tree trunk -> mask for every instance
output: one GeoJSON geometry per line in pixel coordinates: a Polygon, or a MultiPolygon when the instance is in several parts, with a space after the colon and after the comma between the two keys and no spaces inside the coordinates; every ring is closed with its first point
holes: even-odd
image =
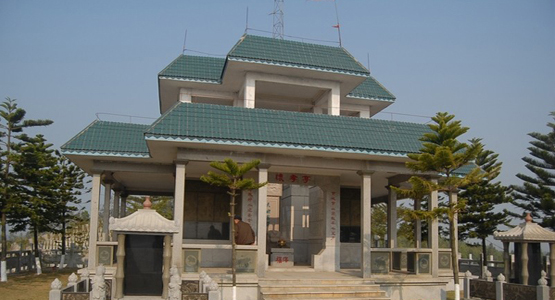
{"type": "Polygon", "coordinates": [[[455,205],[457,204],[457,193],[450,191],[449,194],[449,201],[450,205],[454,211],[453,214],[452,219],[450,223],[450,240],[452,261],[455,291],[455,300],[459,300],[460,298],[459,274],[458,255],[458,214],[455,209],[455,205]]]}
{"type": "Polygon", "coordinates": [[[230,225],[232,229],[231,231],[232,249],[232,282],[233,296],[233,300],[237,299],[236,298],[236,249],[235,230],[236,232],[234,220],[235,216],[235,199],[236,193],[235,195],[235,190],[232,190],[231,195],[231,199],[230,203],[231,209],[230,221],[230,225]]]}
{"type": "Polygon", "coordinates": [[[483,261],[482,265],[485,266],[487,266],[487,257],[486,240],[484,236],[482,239],[482,249],[483,257],[483,261]]]}
{"type": "Polygon", "coordinates": [[[61,239],[61,243],[62,243],[61,247],[62,255],[65,255],[66,253],[66,213],[64,210],[63,215],[62,224],[61,239]]]}
{"type": "Polygon", "coordinates": [[[35,262],[36,266],[37,274],[38,275],[42,274],[42,270],[41,263],[40,255],[38,245],[38,230],[35,225],[34,229],[33,227],[34,250],[35,262]]]}
{"type": "MultiPolygon", "coordinates": [[[[2,210],[1,217],[1,241],[2,245],[1,250],[0,271],[0,281],[2,282],[6,282],[7,280],[7,263],[6,259],[7,251],[7,245],[6,224],[6,215],[2,210]]],[[[4,197],[4,201],[6,200],[4,197]]]]}

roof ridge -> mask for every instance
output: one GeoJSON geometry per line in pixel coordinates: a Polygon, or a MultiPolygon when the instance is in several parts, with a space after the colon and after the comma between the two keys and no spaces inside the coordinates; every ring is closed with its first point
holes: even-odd
{"type": "Polygon", "coordinates": [[[326,47],[337,49],[345,49],[341,46],[334,46],[322,44],[305,42],[303,41],[298,41],[290,39],[277,39],[269,37],[259,35],[247,34],[242,35],[246,37],[248,37],[247,36],[264,39],[271,40],[275,40],[278,42],[284,42],[301,44],[308,45],[313,45],[317,46],[326,47]]]}

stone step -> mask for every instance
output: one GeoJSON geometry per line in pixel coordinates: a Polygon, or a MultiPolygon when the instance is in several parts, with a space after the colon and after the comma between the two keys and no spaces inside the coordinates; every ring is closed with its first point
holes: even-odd
{"type": "Polygon", "coordinates": [[[359,279],[277,279],[265,280],[261,279],[258,284],[262,287],[269,286],[281,285],[285,286],[298,285],[300,284],[305,285],[329,286],[330,285],[371,285],[374,283],[371,281],[359,279]]]}
{"type": "Polygon", "coordinates": [[[304,283],[301,285],[297,284],[293,285],[281,285],[261,286],[261,292],[264,293],[282,292],[285,290],[291,291],[306,292],[331,291],[380,291],[379,285],[355,284],[349,284],[327,285],[309,285],[304,283]]]}
{"type": "Polygon", "coordinates": [[[265,300],[276,299],[347,299],[387,299],[384,291],[369,291],[371,292],[363,291],[332,291],[310,292],[292,292],[285,292],[263,293],[263,297],[265,300]]]}
{"type": "MultiPolygon", "coordinates": [[[[336,298],[322,298],[317,297],[313,298],[287,298],[287,300],[304,300],[308,299],[315,300],[331,300],[329,299],[338,300],[390,300],[390,298],[386,297],[372,297],[368,298],[366,297],[362,297],[336,298]]],[[[269,299],[273,299],[271,298],[263,298],[264,300],[269,299]]]]}

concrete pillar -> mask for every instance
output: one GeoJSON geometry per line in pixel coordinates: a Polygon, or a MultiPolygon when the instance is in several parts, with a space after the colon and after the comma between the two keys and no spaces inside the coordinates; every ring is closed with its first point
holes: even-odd
{"type": "Polygon", "coordinates": [[[101,180],[101,174],[93,174],[92,182],[91,199],[90,229],[89,235],[88,258],[88,269],[93,271],[96,267],[96,258],[98,233],[99,221],[100,190],[101,180]]]}
{"type": "Polygon", "coordinates": [[[551,288],[555,288],[555,243],[551,243],[550,246],[550,284],[551,288]]]}
{"type": "MultiPolygon", "coordinates": [[[[421,235],[422,224],[420,219],[414,221],[414,247],[417,248],[421,248],[422,238],[422,233],[421,235]]],[[[414,211],[421,210],[421,199],[415,199],[414,202],[414,211]]]]}
{"type": "Polygon", "coordinates": [[[328,115],[333,115],[337,116],[340,115],[340,88],[338,83],[337,86],[331,89],[331,90],[328,95],[329,95],[328,102],[328,115]]]}
{"type": "Polygon", "coordinates": [[[192,90],[190,89],[184,88],[180,88],[179,95],[179,101],[182,102],[187,103],[191,103],[192,101],[192,90]]]}
{"type": "Polygon", "coordinates": [[[387,217],[387,224],[388,246],[390,248],[397,248],[397,196],[396,191],[388,187],[389,194],[388,194],[387,217]]]}
{"type": "Polygon", "coordinates": [[[178,268],[180,275],[183,271],[182,254],[183,231],[184,229],[184,219],[183,221],[184,213],[185,190],[186,170],[186,166],[189,161],[175,161],[176,169],[175,179],[174,202],[174,219],[179,225],[179,231],[173,235],[172,262],[171,264],[176,266],[178,268]]]}
{"type": "Polygon", "coordinates": [[[120,217],[119,213],[120,209],[120,200],[121,190],[116,190],[114,193],[114,198],[112,211],[112,215],[114,218],[118,218],[120,217]]]}
{"type": "MultiPolygon", "coordinates": [[[[267,185],[266,185],[258,189],[258,222],[257,226],[258,230],[257,235],[257,275],[262,278],[268,265],[268,257],[266,253],[266,249],[267,221],[267,197],[268,189],[267,185]]],[[[260,164],[258,167],[258,183],[268,182],[268,171],[269,165],[264,165],[260,164]]]]}
{"type": "Polygon", "coordinates": [[[362,250],[361,265],[362,277],[367,278],[371,277],[371,247],[372,243],[371,224],[371,190],[372,172],[362,171],[357,172],[361,177],[361,244],[362,250]]]}
{"type": "Polygon", "coordinates": [[[510,282],[511,274],[511,259],[509,251],[510,242],[503,242],[503,246],[504,252],[503,251],[504,267],[504,274],[505,274],[508,281],[510,282]]]}
{"type": "Polygon", "coordinates": [[[244,107],[247,108],[255,108],[255,99],[256,85],[256,81],[251,75],[247,73],[245,77],[245,80],[243,88],[243,95],[244,107]]]}
{"type": "Polygon", "coordinates": [[[104,192],[103,213],[103,241],[108,241],[109,239],[109,224],[110,212],[111,194],[111,190],[112,182],[110,181],[106,181],[104,187],[104,192]]]}
{"type": "Polygon", "coordinates": [[[125,249],[125,240],[126,234],[119,234],[117,238],[118,240],[118,246],[116,255],[117,259],[117,268],[115,276],[116,281],[116,285],[115,298],[118,299],[123,299],[123,291],[124,271],[125,249]]]}
{"type": "Polygon", "coordinates": [[[528,243],[521,243],[521,271],[521,276],[522,280],[521,284],[529,285],[528,284],[529,275],[528,268],[528,243]]]}
{"type": "Polygon", "coordinates": [[[126,205],[128,194],[125,192],[121,194],[120,205],[120,209],[119,216],[122,218],[126,216],[126,205]]]}
{"type": "MultiPolygon", "coordinates": [[[[323,229],[323,249],[317,254],[313,255],[312,259],[313,259],[312,263],[316,271],[335,272],[340,270],[340,192],[339,177],[327,177],[319,179],[317,185],[322,191],[320,202],[323,206],[322,213],[323,229]]],[[[316,207],[311,205],[311,208],[316,207]]]]}
{"type": "MultiPolygon", "coordinates": [[[[439,243],[438,239],[439,239],[438,219],[435,218],[429,221],[428,228],[428,245],[432,250],[432,262],[437,262],[439,258],[439,243]]],[[[430,212],[431,211],[438,207],[438,191],[433,191],[430,196],[428,208],[430,212]]],[[[438,277],[439,273],[438,268],[438,263],[432,263],[432,277],[438,277]]],[[[432,182],[437,183],[437,179],[433,179],[432,182]]]]}
{"type": "Polygon", "coordinates": [[[163,255],[163,273],[162,277],[163,281],[163,288],[162,299],[167,299],[168,297],[169,286],[170,278],[171,256],[172,249],[171,248],[171,237],[170,235],[166,235],[164,236],[163,255]]]}

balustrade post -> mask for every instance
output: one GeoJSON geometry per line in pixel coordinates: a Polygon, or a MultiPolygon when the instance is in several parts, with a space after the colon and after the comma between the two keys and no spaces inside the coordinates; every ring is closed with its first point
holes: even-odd
{"type": "Polygon", "coordinates": [[[60,300],[61,298],[61,292],[62,284],[60,280],[56,278],[51,284],[51,289],[49,293],[49,300],[60,300]]]}
{"type": "Polygon", "coordinates": [[[463,295],[464,299],[470,299],[470,281],[472,274],[468,269],[465,273],[465,276],[463,280],[463,295]]]}
{"type": "Polygon", "coordinates": [[[538,281],[538,284],[536,288],[536,299],[539,300],[549,300],[550,298],[549,292],[549,288],[547,285],[546,272],[542,270],[541,273],[541,277],[538,281]]]}
{"type": "Polygon", "coordinates": [[[501,272],[497,278],[497,282],[495,282],[496,296],[496,300],[502,300],[504,299],[503,292],[503,285],[505,282],[505,277],[501,272]]]}

